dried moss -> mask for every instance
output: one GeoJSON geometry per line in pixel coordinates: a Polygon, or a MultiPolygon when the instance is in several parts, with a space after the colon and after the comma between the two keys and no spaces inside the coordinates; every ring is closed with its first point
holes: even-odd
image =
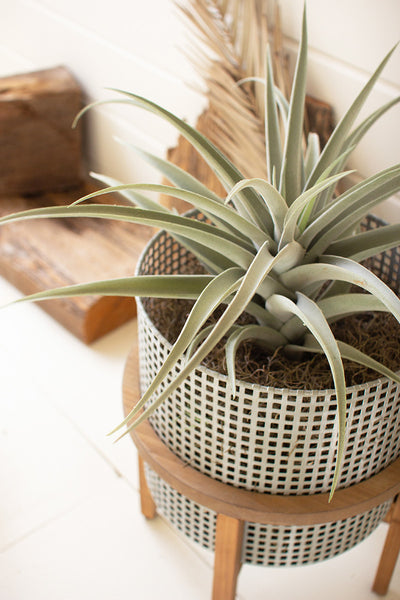
{"type": "MultiPolygon", "coordinates": [[[[280,348],[271,355],[252,341],[245,341],[239,348],[236,361],[236,372],[238,379],[250,382],[277,387],[301,389],[325,389],[334,387],[328,363],[324,355],[304,353],[301,359],[297,360],[287,357],[280,348]]],[[[400,324],[388,313],[364,313],[342,319],[331,326],[336,338],[352,345],[395,371],[400,368],[400,324]]],[[[161,333],[173,344],[184,324],[193,305],[191,301],[156,299],[146,299],[145,306],[152,320],[161,333]]],[[[380,375],[375,372],[350,361],[344,360],[347,385],[352,385],[364,383],[375,379],[380,375]]],[[[206,358],[203,364],[216,371],[226,373],[224,346],[223,340],[206,358]]],[[[250,317],[244,314],[240,319],[241,323],[250,322],[250,317]]],[[[218,315],[218,311],[213,316],[214,321],[218,315]]]]}

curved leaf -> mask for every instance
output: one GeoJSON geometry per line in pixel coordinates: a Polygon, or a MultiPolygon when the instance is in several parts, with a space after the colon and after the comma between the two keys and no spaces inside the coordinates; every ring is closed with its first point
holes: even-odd
{"type": "Polygon", "coordinates": [[[377,121],[383,116],[383,114],[398,103],[400,102],[400,95],[385,104],[371,114],[350,134],[346,140],[345,145],[348,147],[357,145],[373,125],[377,121]]]}
{"type": "Polygon", "coordinates": [[[233,396],[236,388],[236,380],[235,365],[236,355],[239,345],[244,341],[250,339],[254,339],[262,343],[262,345],[272,350],[287,343],[287,339],[279,332],[269,327],[254,325],[246,325],[248,326],[239,327],[228,337],[226,344],[226,357],[227,371],[231,389],[231,393],[233,396]]]}
{"type": "MultiPolygon", "coordinates": [[[[181,245],[191,252],[198,258],[199,262],[205,266],[210,273],[216,274],[235,265],[226,257],[204,245],[197,243],[188,237],[180,236],[175,234],[174,237],[181,245]]],[[[136,191],[127,189],[117,191],[129,200],[133,204],[141,208],[163,212],[170,214],[174,214],[173,212],[159,203],[144,195],[136,191]]],[[[111,187],[115,188],[123,184],[114,179],[97,173],[90,173],[93,177],[111,187]]],[[[85,196],[74,202],[72,206],[79,204],[85,201],[88,198],[85,196]]]]}
{"type": "Polygon", "coordinates": [[[305,158],[305,174],[306,178],[308,178],[316,164],[320,155],[320,142],[319,135],[314,132],[310,132],[308,136],[307,144],[307,148],[305,158]]]}
{"type": "Polygon", "coordinates": [[[124,188],[121,182],[111,177],[99,173],[91,172],[90,175],[95,179],[105,184],[108,187],[96,191],[86,195],[73,202],[70,206],[75,206],[83,203],[87,200],[96,197],[112,193],[114,189],[119,194],[128,200],[132,204],[144,209],[162,212],[170,214],[172,211],[163,205],[149,197],[134,191],[124,188]]]}
{"type": "MultiPolygon", "coordinates": [[[[80,200],[82,201],[100,196],[106,193],[120,192],[126,190],[134,191],[138,190],[168,195],[185,201],[193,205],[194,207],[215,217],[226,225],[227,223],[236,232],[226,231],[238,239],[238,233],[242,242],[249,250],[253,251],[254,247],[252,240],[258,245],[262,245],[268,238],[266,234],[250,222],[239,215],[236,211],[222,203],[206,196],[183,189],[166,185],[158,184],[148,184],[136,183],[134,184],[123,184],[97,191],[89,194],[80,200]],[[248,240],[243,240],[243,236],[248,240]]],[[[171,211],[167,211],[172,215],[171,211]]]]}
{"type": "MultiPolygon", "coordinates": [[[[280,243],[280,247],[292,241],[295,237],[299,219],[303,212],[308,206],[310,204],[312,205],[315,199],[320,192],[334,184],[350,173],[348,172],[342,172],[316,183],[313,187],[304,192],[292,203],[287,212],[285,219],[280,243]]],[[[302,239],[300,236],[299,240],[300,244],[302,239]]]]}
{"type": "MultiPolygon", "coordinates": [[[[380,299],[368,294],[362,293],[347,293],[345,294],[340,294],[321,299],[316,302],[328,322],[337,320],[346,316],[362,312],[375,311],[387,311],[387,307],[382,303],[380,299]]],[[[293,317],[284,324],[280,331],[284,335],[290,340],[296,340],[302,337],[305,332],[305,326],[297,317],[293,317]]]]}
{"type": "Polygon", "coordinates": [[[267,303],[272,312],[285,312],[292,313],[302,320],[313,336],[321,347],[328,360],[332,374],[337,398],[339,432],[338,437],[338,445],[336,462],[334,476],[330,494],[331,499],[337,484],[343,457],[345,438],[346,414],[346,386],[343,365],[337,342],[322,312],[316,304],[308,298],[302,294],[298,293],[296,303],[283,296],[274,296],[269,299],[267,303]]]}
{"type": "Polygon", "coordinates": [[[239,182],[232,188],[225,201],[228,202],[239,192],[247,188],[253,188],[262,196],[267,210],[274,224],[275,240],[278,240],[282,229],[284,220],[288,209],[286,202],[279,192],[266,180],[259,178],[254,178],[250,179],[246,179],[239,182]]]}
{"type": "Polygon", "coordinates": [[[46,290],[23,297],[12,302],[12,304],[30,301],[38,301],[59,298],[73,297],[90,295],[136,297],[141,296],[163,298],[172,298],[195,299],[209,283],[213,280],[213,276],[209,275],[150,275],[113,279],[79,284],[46,290]]]}
{"type": "Polygon", "coordinates": [[[176,186],[194,193],[208,197],[216,201],[222,202],[222,199],[195,177],[188,172],[171,162],[146,151],[131,143],[126,142],[117,138],[117,141],[131,149],[140,156],[147,162],[154,167],[176,186]]]}
{"type": "Polygon", "coordinates": [[[172,233],[187,237],[224,255],[228,255],[230,259],[236,262],[238,266],[245,268],[250,264],[254,257],[253,253],[243,247],[243,242],[234,236],[205,223],[181,215],[169,214],[128,206],[119,206],[90,204],[92,205],[66,206],[58,206],[47,208],[34,209],[0,218],[0,224],[26,219],[42,218],[77,217],[89,217],[111,219],[160,227],[172,233]]]}
{"type": "MultiPolygon", "coordinates": [[[[254,259],[243,278],[241,285],[222,315],[213,328],[207,339],[202,344],[195,352],[170,384],[160,392],[159,396],[153,402],[127,429],[123,435],[127,433],[142,422],[176,389],[215,346],[230,329],[252,299],[259,285],[273,267],[276,259],[271,257],[265,244],[260,249],[254,259]]],[[[285,252],[285,248],[281,252],[285,252]]]]}
{"type": "Polygon", "coordinates": [[[360,287],[377,297],[387,308],[400,323],[400,300],[392,290],[382,281],[375,275],[365,267],[350,259],[332,256],[323,256],[320,263],[309,265],[302,265],[291,270],[281,275],[282,282],[288,287],[294,290],[304,290],[309,285],[319,281],[325,281],[334,280],[345,281],[360,287]]]}
{"type": "Polygon", "coordinates": [[[308,254],[311,259],[323,253],[329,245],[339,238],[342,233],[361,221],[369,213],[370,209],[395,193],[400,189],[400,165],[396,165],[377,174],[354,186],[348,191],[342,194],[319,216],[306,228],[299,240],[302,245],[310,249],[308,254]]]}
{"type": "Polygon", "coordinates": [[[124,420],[110,434],[114,433],[134,418],[141,411],[143,407],[164,380],[168,374],[176,365],[203,325],[216,308],[228,298],[239,287],[243,275],[243,271],[239,269],[233,268],[212,279],[200,294],[189,315],[187,320],[161,368],[152,381],[140,400],[124,420]]]}
{"type": "MultiPolygon", "coordinates": [[[[133,93],[117,89],[113,89],[113,91],[127,97],[123,100],[111,100],[102,102],[102,104],[109,103],[121,103],[130,104],[141,108],[161,117],[175,127],[192,145],[203,157],[213,170],[227,191],[240,180],[244,178],[240,171],[233,164],[216,146],[197,130],[184,121],[157,104],[147,99],[133,93]]],[[[257,195],[252,190],[243,191],[243,201],[250,212],[243,213],[242,216],[251,218],[255,224],[269,232],[265,228],[266,224],[259,217],[257,210],[261,203],[257,195]]],[[[96,103],[82,110],[79,117],[90,108],[100,103],[96,103]]]]}
{"type": "Polygon", "coordinates": [[[343,146],[350,130],[368,96],[389,59],[397,46],[397,44],[386,56],[363,88],[334,130],[322,152],[319,160],[308,180],[306,187],[312,186],[318,179],[322,173],[343,151],[343,146]]]}
{"type": "Polygon", "coordinates": [[[385,226],[355,234],[332,243],[327,250],[327,254],[347,257],[359,262],[376,255],[394,248],[400,245],[400,224],[395,224],[385,226]]]}
{"type": "MultiPolygon", "coordinates": [[[[346,139],[342,148],[344,152],[332,172],[332,174],[340,171],[344,167],[347,157],[359,143],[364,136],[376,121],[387,111],[400,101],[400,97],[397,97],[375,111],[364,120],[346,139]]],[[[327,189],[318,201],[319,208],[324,208],[332,196],[334,190],[327,189]]]]}

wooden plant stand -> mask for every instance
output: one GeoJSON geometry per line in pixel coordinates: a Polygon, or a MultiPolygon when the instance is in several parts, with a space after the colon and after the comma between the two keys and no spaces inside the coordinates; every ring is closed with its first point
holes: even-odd
{"type": "MultiPolygon", "coordinates": [[[[400,549],[400,494],[400,458],[376,475],[358,484],[337,491],[332,502],[328,504],[328,494],[289,496],[263,494],[233,487],[212,479],[192,468],[171,452],[154,432],[147,420],[130,434],[139,452],[139,470],[141,509],[144,516],[149,519],[156,517],[156,506],[147,484],[144,472],[144,463],[148,464],[164,481],[187,498],[216,512],[217,519],[212,600],[234,600],[238,575],[241,567],[241,552],[245,522],[290,526],[316,525],[341,520],[365,512],[393,498],[393,503],[387,518],[389,529],[372,589],[377,594],[386,595],[400,549]]],[[[123,387],[124,411],[127,415],[139,399],[138,349],[136,342],[126,362],[123,387]]]]}

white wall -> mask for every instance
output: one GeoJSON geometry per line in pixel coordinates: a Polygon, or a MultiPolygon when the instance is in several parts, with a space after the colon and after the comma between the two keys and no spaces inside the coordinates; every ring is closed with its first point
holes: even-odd
{"type": "MultiPolygon", "coordinates": [[[[112,95],[103,88],[115,87],[137,92],[159,102],[193,123],[204,105],[204,99],[190,87],[199,82],[190,63],[182,50],[189,45],[188,36],[172,0],[114,0],[110,3],[96,0],[0,0],[0,76],[63,64],[70,68],[85,90],[88,100],[108,98],[112,95]]],[[[353,99],[363,83],[384,55],[400,38],[400,1],[394,0],[308,0],[310,60],[308,92],[333,105],[337,119],[353,99]]],[[[113,139],[115,135],[161,154],[176,141],[176,133],[157,118],[137,110],[113,105],[96,109],[87,120],[89,145],[88,152],[90,168],[104,172],[123,181],[142,180],[154,175],[128,151],[120,147],[113,139]]],[[[353,158],[352,165],[364,176],[400,161],[400,107],[395,107],[367,136],[353,158]]],[[[400,48],[398,48],[368,104],[369,111],[400,94],[400,48]]],[[[303,0],[281,0],[286,45],[291,52],[295,49],[299,33],[303,0]]],[[[390,220],[400,220],[400,198],[386,204],[385,213],[390,220]]]]}
{"type": "MultiPolygon", "coordinates": [[[[341,117],[372,73],[389,50],[400,41],[400,0],[307,0],[309,40],[309,66],[308,93],[331,104],[335,112],[336,121],[341,117]]],[[[400,162],[400,105],[396,105],[374,126],[351,157],[350,164],[363,177],[400,162]]],[[[397,47],[361,114],[365,116],[388,101],[400,95],[400,47],[397,47]]],[[[281,0],[282,22],[288,48],[294,50],[299,36],[303,0],[281,0]]],[[[400,221],[400,195],[384,204],[384,212],[375,210],[390,220],[400,221]]]]}

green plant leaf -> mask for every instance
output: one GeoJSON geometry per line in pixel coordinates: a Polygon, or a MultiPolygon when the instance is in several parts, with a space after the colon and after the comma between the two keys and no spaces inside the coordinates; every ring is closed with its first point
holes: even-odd
{"type": "MultiPolygon", "coordinates": [[[[316,183],[313,187],[304,192],[292,203],[287,212],[284,223],[280,243],[280,247],[294,240],[299,219],[303,212],[308,206],[313,204],[315,199],[320,192],[334,184],[347,175],[350,172],[343,172],[316,183]]],[[[300,243],[302,237],[298,238],[300,243]]]]}
{"type": "MultiPolygon", "coordinates": [[[[196,335],[188,346],[183,359],[185,365],[198,346],[207,338],[209,334],[213,329],[214,325],[209,325],[205,327],[196,335]]],[[[234,325],[231,329],[232,330],[236,329],[234,325]]],[[[229,330],[228,334],[231,332],[229,330]]]]}
{"type": "Polygon", "coordinates": [[[304,162],[305,166],[305,177],[308,178],[316,164],[320,155],[320,142],[318,134],[314,132],[310,132],[308,136],[307,144],[307,148],[304,162]]]}
{"type": "Polygon", "coordinates": [[[124,142],[117,137],[117,141],[131,149],[145,160],[149,164],[153,166],[161,173],[172,183],[178,187],[194,193],[202,195],[217,201],[222,202],[221,198],[196,178],[188,172],[171,162],[146,151],[131,143],[124,142]]]}
{"type": "Polygon", "coordinates": [[[239,286],[243,275],[243,271],[236,268],[228,270],[212,279],[202,291],[192,309],[187,320],[161,368],[139,401],[123,421],[109,435],[113,434],[134,418],[139,413],[167,376],[179,361],[184,353],[206,321],[216,308],[235,292],[239,286]]]}
{"type": "Polygon", "coordinates": [[[111,219],[160,227],[172,233],[187,237],[221,254],[229,257],[232,261],[237,261],[237,265],[246,269],[255,256],[249,250],[243,247],[243,242],[234,236],[205,223],[181,215],[169,214],[128,206],[118,206],[95,204],[90,205],[68,206],[58,206],[46,208],[34,209],[7,216],[0,219],[0,224],[26,219],[42,218],[77,217],[89,217],[111,219]]]}
{"type": "Polygon", "coordinates": [[[361,262],[366,259],[399,246],[400,236],[400,224],[394,224],[379,227],[374,229],[355,234],[332,243],[327,250],[327,254],[332,255],[336,255],[350,258],[358,262],[361,262]]]}
{"type": "MultiPolygon", "coordinates": [[[[316,302],[328,322],[334,321],[349,315],[356,314],[361,312],[378,311],[387,311],[387,307],[382,303],[380,299],[368,294],[362,293],[346,293],[336,295],[321,299],[316,302]]],[[[279,331],[290,340],[298,340],[304,336],[306,329],[303,323],[297,317],[293,317],[286,322],[279,331]]]]}
{"type": "Polygon", "coordinates": [[[302,32],[299,51],[296,65],[292,89],[292,93],[289,106],[288,127],[283,154],[281,175],[280,182],[280,191],[290,206],[300,194],[303,188],[304,182],[303,145],[303,128],[306,87],[307,55],[307,31],[306,12],[304,8],[303,17],[302,32]]]}
{"type": "MultiPolygon", "coordinates": [[[[153,402],[127,429],[123,435],[127,433],[142,422],[176,389],[215,346],[230,329],[252,299],[260,284],[273,267],[278,257],[272,258],[265,243],[259,250],[243,278],[241,285],[222,315],[215,325],[207,338],[195,352],[182,369],[174,378],[172,382],[162,390],[157,398],[153,402]]],[[[286,249],[283,249],[280,254],[284,254],[286,249]]]]}
{"type": "MultiPolygon", "coordinates": [[[[358,144],[364,136],[379,118],[386,112],[400,101],[400,96],[390,101],[375,111],[364,120],[346,139],[343,145],[344,152],[341,159],[340,159],[332,172],[332,174],[340,171],[344,167],[347,157],[358,144]]],[[[324,208],[332,197],[333,191],[328,189],[319,200],[319,208],[324,208]]]]}
{"type": "Polygon", "coordinates": [[[343,146],[351,128],[360,111],[364,104],[386,64],[397,46],[397,44],[385,57],[371,77],[361,91],[334,130],[329,139],[322,152],[319,160],[312,172],[306,185],[307,188],[315,183],[323,172],[343,151],[343,146]]]}
{"type": "MultiPolygon", "coordinates": [[[[334,181],[333,183],[319,194],[311,204],[310,202],[302,214],[299,226],[300,231],[303,232],[311,220],[314,220],[325,211],[328,206],[334,202],[337,183],[334,181]]],[[[329,176],[333,176],[342,171],[342,167],[345,163],[348,157],[354,149],[354,146],[348,148],[332,163],[328,167],[321,176],[318,181],[323,181],[329,176]]],[[[346,174],[347,175],[355,171],[347,171],[346,174]]]]}
{"type": "MultiPolygon", "coordinates": [[[[181,245],[191,252],[198,258],[199,262],[205,266],[210,273],[216,274],[235,265],[226,257],[204,245],[197,243],[188,237],[180,236],[175,234],[174,237],[181,245]]],[[[128,189],[124,189],[117,192],[127,198],[132,204],[145,209],[154,210],[170,214],[174,214],[172,211],[148,197],[136,191],[128,189]]],[[[114,189],[122,184],[114,179],[100,174],[92,173],[92,176],[102,182],[114,189]]],[[[73,203],[73,206],[81,203],[88,199],[86,195],[73,203]]],[[[109,193],[105,189],[103,193],[109,193]]],[[[101,190],[98,195],[102,194],[101,190]]]]}
{"type": "Polygon", "coordinates": [[[226,202],[228,202],[239,192],[246,188],[252,188],[258,192],[262,197],[269,214],[274,224],[275,240],[278,240],[282,229],[284,220],[288,209],[287,205],[284,199],[276,189],[266,180],[258,178],[254,178],[250,179],[245,179],[237,183],[232,189],[226,198],[226,202]]]}
{"type": "MultiPolygon", "coordinates": [[[[94,103],[81,111],[77,118],[79,118],[89,109],[100,104],[120,103],[137,106],[154,114],[162,118],[176,128],[192,145],[203,157],[213,170],[227,191],[234,185],[243,178],[242,174],[224,154],[201,133],[181,119],[155,103],[138,95],[123,90],[113,89],[113,91],[127,97],[124,99],[114,99],[98,103],[94,103]]],[[[242,216],[248,217],[257,225],[262,228],[268,233],[267,224],[260,219],[256,208],[262,204],[257,195],[252,190],[248,190],[243,193],[245,204],[251,212],[242,213],[242,216]]]]}
{"type": "MultiPolygon", "coordinates": [[[[214,200],[219,203],[223,203],[223,201],[219,196],[209,189],[197,179],[179,167],[170,162],[138,148],[134,145],[118,140],[121,143],[129,147],[146,160],[150,164],[158,169],[176,187],[214,200]]],[[[232,232],[230,225],[222,219],[218,218],[214,215],[214,219],[205,211],[203,211],[206,216],[223,230],[232,232]]],[[[128,198],[132,198],[132,202],[143,208],[151,208],[151,206],[144,204],[139,195],[139,201],[135,201],[135,192],[131,193],[128,191],[123,192],[128,198]]],[[[110,186],[122,185],[121,182],[113,181],[106,184],[110,186]]],[[[106,178],[100,176],[100,180],[106,183],[106,178]]],[[[165,212],[174,212],[164,207],[165,212]]]]}
{"type": "MultiPolygon", "coordinates": [[[[347,157],[359,143],[372,126],[383,114],[400,101],[400,97],[390,101],[370,115],[347,137],[343,145],[343,153],[332,171],[332,174],[340,171],[344,167],[347,157]]],[[[319,202],[319,207],[324,208],[332,196],[333,190],[328,189],[322,196],[319,202]]]]}
{"type": "Polygon", "coordinates": [[[81,204],[91,198],[101,196],[112,192],[113,189],[120,188],[117,193],[124,197],[133,205],[149,210],[153,210],[170,214],[172,211],[163,205],[149,197],[129,189],[123,189],[119,187],[122,186],[121,182],[111,177],[99,173],[91,172],[90,175],[95,179],[101,182],[108,187],[83,196],[70,205],[73,206],[81,204]]]}
{"type": "Polygon", "coordinates": [[[20,303],[28,301],[38,301],[51,299],[92,295],[133,297],[140,296],[166,298],[196,299],[201,292],[214,278],[210,275],[151,275],[122,278],[78,284],[47,290],[29,295],[13,301],[12,304],[20,303]]]}
{"type": "Polygon", "coordinates": [[[254,246],[253,242],[259,246],[266,241],[270,241],[269,236],[252,223],[241,216],[233,209],[220,202],[205,196],[179,188],[165,185],[151,184],[127,184],[110,189],[112,190],[127,189],[132,191],[139,190],[164,194],[180,199],[190,203],[196,208],[212,217],[216,217],[218,223],[228,224],[230,228],[227,232],[241,239],[243,244],[246,244],[247,248],[253,252],[254,246]],[[248,239],[243,240],[243,236],[248,239]],[[230,230],[233,229],[234,233],[230,230]]]}
{"type": "MultiPolygon", "coordinates": [[[[276,88],[274,84],[274,77],[270,49],[268,45],[267,49],[266,70],[265,109],[265,126],[266,152],[268,176],[270,182],[273,182],[273,172],[280,178],[282,164],[282,159],[281,140],[277,108],[276,88]]],[[[276,183],[279,188],[279,178],[276,183]]]]}
{"type": "MultiPolygon", "coordinates": [[[[209,189],[197,179],[179,167],[170,162],[157,157],[140,149],[135,146],[130,144],[129,146],[154,166],[162,173],[176,186],[182,189],[197,195],[211,199],[220,204],[224,202],[222,199],[209,189]]],[[[246,228],[253,227],[255,234],[254,240],[259,247],[265,240],[267,233],[261,231],[259,227],[253,224],[253,221],[240,217],[246,225],[246,228]]],[[[240,214],[248,214],[248,202],[245,198],[241,203],[243,209],[240,214]]],[[[218,218],[218,225],[222,227],[227,226],[223,218],[218,218]]],[[[216,216],[215,212],[209,214],[216,216]]],[[[270,215],[266,215],[268,221],[270,215]]],[[[273,240],[270,238],[273,246],[273,240]]]]}
{"type": "Polygon", "coordinates": [[[292,313],[298,317],[306,326],[321,347],[328,360],[332,374],[337,398],[339,432],[337,454],[334,476],[330,494],[330,500],[336,488],[340,472],[343,456],[345,441],[346,413],[346,386],[343,366],[340,353],[337,342],[322,312],[316,304],[308,298],[299,292],[297,295],[297,304],[284,296],[272,296],[267,302],[268,308],[274,313],[292,313]]]}
{"type": "Polygon", "coordinates": [[[361,182],[342,194],[319,216],[308,226],[298,240],[305,248],[310,248],[308,255],[310,259],[323,253],[329,245],[333,243],[342,233],[363,220],[371,209],[385,199],[398,191],[400,184],[400,165],[395,165],[361,182]]]}
{"type": "Polygon", "coordinates": [[[357,145],[364,136],[374,124],[377,121],[391,108],[400,102],[400,95],[388,102],[368,116],[355,130],[351,133],[346,141],[346,145],[350,146],[357,145]]]}
{"type": "Polygon", "coordinates": [[[387,308],[400,323],[400,300],[392,290],[380,279],[365,267],[350,259],[340,257],[323,255],[320,263],[314,264],[301,265],[281,275],[281,279],[286,286],[294,290],[303,291],[309,285],[319,281],[325,281],[334,280],[345,281],[360,287],[377,297],[387,308]]]}

